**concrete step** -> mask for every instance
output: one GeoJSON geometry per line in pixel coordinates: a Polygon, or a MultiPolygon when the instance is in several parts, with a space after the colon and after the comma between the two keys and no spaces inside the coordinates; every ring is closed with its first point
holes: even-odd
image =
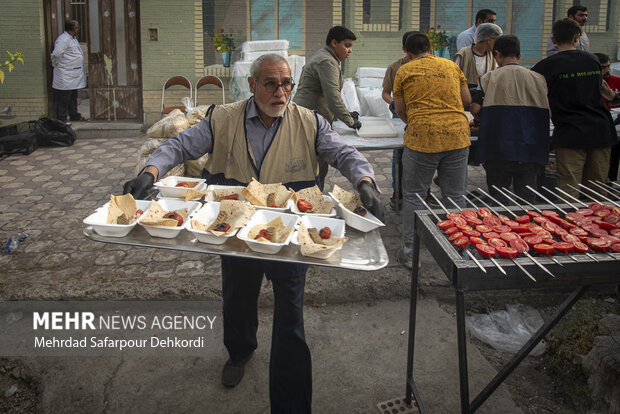
{"type": "Polygon", "coordinates": [[[72,122],[72,127],[76,134],[78,139],[112,138],[123,138],[134,137],[142,135],[143,124],[139,122],[107,122],[90,121],[86,122],[72,122]]]}

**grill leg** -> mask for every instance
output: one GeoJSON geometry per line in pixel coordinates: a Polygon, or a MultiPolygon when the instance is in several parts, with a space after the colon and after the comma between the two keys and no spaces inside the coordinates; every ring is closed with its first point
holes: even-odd
{"type": "Polygon", "coordinates": [[[458,355],[459,363],[460,394],[461,404],[461,414],[470,413],[469,404],[469,395],[468,372],[467,360],[466,337],[465,320],[464,297],[464,292],[460,289],[456,289],[456,310],[457,332],[458,355]]]}

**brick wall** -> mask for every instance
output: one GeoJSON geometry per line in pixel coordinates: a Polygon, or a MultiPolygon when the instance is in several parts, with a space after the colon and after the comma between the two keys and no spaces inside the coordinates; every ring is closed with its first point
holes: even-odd
{"type": "Polygon", "coordinates": [[[5,51],[13,52],[18,51],[23,54],[24,65],[17,63],[14,71],[9,73],[6,67],[2,69],[5,73],[4,84],[0,85],[0,110],[4,108],[9,104],[13,104],[12,115],[32,119],[45,114],[47,102],[47,79],[45,58],[43,14],[42,2],[38,0],[3,0],[0,9],[0,60],[3,62],[9,58],[5,51]]]}

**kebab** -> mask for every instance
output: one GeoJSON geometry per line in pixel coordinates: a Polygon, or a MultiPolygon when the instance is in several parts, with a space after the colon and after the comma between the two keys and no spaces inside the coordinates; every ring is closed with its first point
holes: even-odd
{"type": "MultiPolygon", "coordinates": [[[[495,248],[501,257],[511,259],[515,265],[527,275],[531,279],[536,283],[536,279],[520,264],[515,259],[517,254],[526,252],[530,248],[519,238],[510,241],[510,247],[506,242],[506,241],[500,238],[490,238],[488,241],[489,245],[495,248]]],[[[460,209],[462,214],[465,210],[461,209],[449,196],[448,199],[457,209],[460,209]]],[[[472,203],[472,206],[477,209],[479,208],[472,203]]],[[[478,245],[476,245],[477,249],[478,245]]]]}
{"type": "MultiPolygon", "coordinates": [[[[457,244],[455,243],[455,245],[466,252],[469,256],[481,270],[485,273],[487,273],[486,269],[480,263],[467,248],[467,246],[469,243],[469,239],[466,239],[467,243],[460,238],[465,236],[459,236],[453,237],[458,232],[453,234],[449,237],[450,242],[454,242],[460,239],[461,241],[457,244]],[[452,236],[452,240],[450,240],[452,236]]],[[[416,193],[417,196],[423,204],[431,213],[437,220],[439,225],[442,221],[435,213],[419,194],[416,193]]],[[[456,228],[455,226],[452,227],[456,228]]]]}

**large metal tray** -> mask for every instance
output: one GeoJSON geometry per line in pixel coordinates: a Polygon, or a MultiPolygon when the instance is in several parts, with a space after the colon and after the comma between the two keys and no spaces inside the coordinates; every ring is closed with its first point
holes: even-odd
{"type": "Polygon", "coordinates": [[[346,234],[349,238],[341,250],[335,253],[328,259],[318,259],[302,256],[298,246],[291,244],[285,247],[276,254],[265,254],[255,252],[249,249],[245,243],[235,237],[231,237],[228,241],[220,245],[215,245],[199,242],[195,236],[189,232],[183,231],[174,239],[153,238],[141,226],[137,226],[131,233],[125,237],[119,238],[102,236],[95,233],[89,225],[83,232],[86,237],[94,241],[143,247],[151,247],[193,252],[270,260],[274,261],[304,263],[315,265],[367,271],[377,270],[387,266],[389,259],[378,229],[365,233],[347,227],[346,234]]]}

